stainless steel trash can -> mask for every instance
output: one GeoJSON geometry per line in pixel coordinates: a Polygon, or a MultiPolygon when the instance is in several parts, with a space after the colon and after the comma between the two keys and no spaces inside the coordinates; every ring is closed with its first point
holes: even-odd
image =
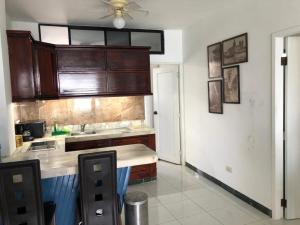
{"type": "Polygon", "coordinates": [[[148,225],[148,197],[146,193],[140,192],[130,192],[132,193],[127,193],[125,197],[125,225],[148,225]]]}

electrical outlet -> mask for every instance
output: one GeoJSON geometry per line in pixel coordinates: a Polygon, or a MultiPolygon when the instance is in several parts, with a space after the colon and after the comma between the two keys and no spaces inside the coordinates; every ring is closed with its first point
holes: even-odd
{"type": "Polygon", "coordinates": [[[228,166],[226,166],[225,169],[227,172],[232,173],[232,167],[228,166]]]}

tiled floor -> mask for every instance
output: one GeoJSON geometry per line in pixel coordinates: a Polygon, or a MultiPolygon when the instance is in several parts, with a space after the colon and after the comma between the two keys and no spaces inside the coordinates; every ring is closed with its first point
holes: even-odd
{"type": "Polygon", "coordinates": [[[187,168],[163,162],[158,162],[158,177],[157,181],[143,184],[130,186],[128,192],[136,190],[146,192],[149,196],[149,225],[246,225],[300,225],[300,220],[288,221],[273,221],[267,216],[227,192],[208,180],[196,174],[187,168]]]}

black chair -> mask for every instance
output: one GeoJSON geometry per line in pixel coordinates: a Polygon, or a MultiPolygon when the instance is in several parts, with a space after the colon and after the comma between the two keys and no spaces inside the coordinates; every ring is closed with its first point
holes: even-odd
{"type": "Polygon", "coordinates": [[[78,156],[79,170],[80,192],[81,214],[83,225],[117,225],[118,223],[117,185],[116,178],[117,177],[116,158],[116,151],[106,151],[108,152],[103,152],[87,154],[82,154],[78,156]]]}
{"type": "Polygon", "coordinates": [[[26,161],[3,163],[0,164],[0,205],[2,225],[51,225],[55,211],[55,205],[52,203],[45,203],[45,208],[42,199],[40,165],[39,160],[30,160],[26,161]],[[47,221],[44,221],[46,217],[47,221]]]}

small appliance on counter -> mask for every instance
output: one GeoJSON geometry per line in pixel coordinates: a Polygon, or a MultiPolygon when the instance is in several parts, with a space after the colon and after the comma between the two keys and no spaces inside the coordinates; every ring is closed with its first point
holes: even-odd
{"type": "Polygon", "coordinates": [[[46,122],[41,120],[36,120],[38,121],[26,121],[15,124],[15,134],[18,135],[22,135],[23,137],[23,141],[25,142],[34,140],[34,138],[43,138],[46,132],[46,122]]]}

